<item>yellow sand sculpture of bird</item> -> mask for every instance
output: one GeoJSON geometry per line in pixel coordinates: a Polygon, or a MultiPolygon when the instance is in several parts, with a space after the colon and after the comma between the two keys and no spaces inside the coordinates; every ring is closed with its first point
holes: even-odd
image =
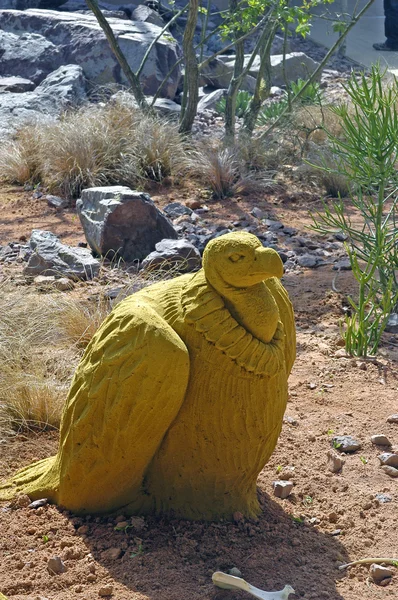
{"type": "Polygon", "coordinates": [[[275,251],[264,247],[254,235],[242,231],[221,236],[209,242],[203,256],[203,268],[197,272],[152,285],[127,298],[114,308],[93,337],[75,373],[62,419],[58,454],[28,466],[0,489],[0,497],[9,497],[19,489],[34,499],[44,497],[77,513],[105,513],[121,509],[124,514],[143,514],[151,512],[171,512],[183,518],[198,519],[230,518],[235,511],[254,517],[259,511],[256,489],[257,477],[272,453],[280,432],[287,399],[287,381],[295,356],[295,332],[293,312],[287,293],[279,280],[283,273],[282,261],[275,251]]]}

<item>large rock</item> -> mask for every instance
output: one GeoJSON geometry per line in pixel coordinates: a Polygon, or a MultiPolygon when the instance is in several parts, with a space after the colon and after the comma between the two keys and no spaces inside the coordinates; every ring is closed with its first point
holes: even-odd
{"type": "Polygon", "coordinates": [[[80,198],[77,202],[76,206],[88,243],[97,254],[111,258],[118,256],[129,262],[143,259],[151,252],[155,250],[155,244],[165,238],[177,239],[177,233],[172,225],[166,217],[155,205],[147,194],[132,190],[124,186],[111,186],[105,187],[90,188],[83,191],[80,198]]]}
{"type": "Polygon", "coordinates": [[[205,95],[199,100],[197,109],[199,113],[208,110],[216,110],[219,103],[227,94],[227,89],[216,89],[210,93],[205,95]]]}
{"type": "Polygon", "coordinates": [[[140,4],[133,12],[130,18],[134,21],[137,21],[149,23],[156,25],[162,28],[165,26],[165,23],[159,14],[159,13],[147,6],[140,4]]]}
{"type": "MultiPolygon", "coordinates": [[[[218,58],[214,58],[205,65],[201,71],[199,85],[204,86],[210,86],[219,89],[223,89],[228,88],[233,72],[233,63],[227,63],[218,58]]],[[[252,93],[254,92],[256,81],[252,76],[248,75],[244,78],[240,89],[248,91],[252,93]]]]}
{"type": "Polygon", "coordinates": [[[70,106],[75,106],[83,102],[86,98],[85,88],[86,84],[82,68],[76,65],[67,65],[58,69],[47,77],[34,91],[22,93],[8,93],[0,94],[0,139],[6,137],[25,125],[35,123],[44,123],[56,119],[63,110],[70,106]]]}
{"type": "Polygon", "coordinates": [[[148,255],[141,264],[142,269],[148,270],[159,269],[164,270],[175,269],[181,272],[189,272],[197,270],[201,267],[201,256],[198,250],[188,241],[184,239],[165,239],[156,244],[156,250],[148,255]]]}
{"type": "Polygon", "coordinates": [[[68,277],[72,279],[91,279],[97,275],[101,264],[92,255],[89,249],[77,247],[71,247],[62,243],[57,236],[48,231],[37,230],[33,230],[30,239],[30,246],[33,252],[23,273],[28,276],[34,277],[38,275],[52,275],[60,277],[68,277]]]}
{"type": "MultiPolygon", "coordinates": [[[[271,55],[271,80],[272,86],[281,86],[286,85],[286,81],[296,81],[300,78],[307,79],[315,70],[320,64],[301,52],[286,53],[285,62],[285,76],[283,72],[283,54],[271,55]]],[[[260,58],[257,54],[248,72],[250,76],[257,78],[260,67],[260,58]]],[[[224,61],[226,69],[232,71],[234,64],[234,59],[224,61]]],[[[247,66],[251,54],[245,55],[244,66],[247,66]]]]}
{"type": "MultiPolygon", "coordinates": [[[[63,64],[77,64],[82,67],[85,75],[93,84],[102,85],[115,82],[127,85],[128,83],[110,48],[105,36],[94,15],[32,9],[27,11],[7,10],[0,10],[0,27],[4,39],[0,44],[0,54],[3,49],[3,55],[0,65],[0,75],[16,75],[28,77],[37,83],[51,71],[63,64]]],[[[149,45],[160,34],[160,27],[147,23],[109,17],[108,21],[129,64],[133,71],[137,70],[149,45]]],[[[155,44],[147,60],[140,78],[145,94],[154,94],[167,74],[179,58],[179,48],[177,42],[169,34],[161,37],[155,44]]],[[[161,93],[163,97],[174,98],[180,76],[180,70],[177,66],[163,87],[161,93]]]]}
{"type": "Polygon", "coordinates": [[[12,76],[10,77],[0,77],[0,93],[5,92],[14,92],[21,93],[31,91],[35,88],[35,84],[31,80],[19,77],[12,76]]]}

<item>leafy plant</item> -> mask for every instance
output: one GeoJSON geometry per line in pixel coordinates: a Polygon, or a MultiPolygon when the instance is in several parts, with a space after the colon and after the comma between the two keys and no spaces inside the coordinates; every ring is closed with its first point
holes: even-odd
{"type": "MultiPolygon", "coordinates": [[[[236,102],[235,113],[236,117],[241,118],[243,117],[248,109],[252,96],[248,91],[238,90],[236,97],[236,102]]],[[[222,97],[216,106],[216,110],[221,114],[225,114],[226,104],[226,97],[222,97]]]]}
{"type": "Polygon", "coordinates": [[[291,82],[290,87],[291,92],[296,95],[304,89],[300,99],[300,105],[315,104],[322,104],[323,99],[323,95],[320,86],[319,82],[313,82],[306,86],[307,81],[300,78],[295,82],[291,82]]]}
{"type": "Polygon", "coordinates": [[[324,164],[317,167],[326,171],[333,171],[346,177],[351,183],[350,202],[359,215],[359,221],[352,222],[342,199],[329,205],[325,203],[323,213],[318,212],[312,215],[314,223],[313,228],[319,232],[331,234],[341,230],[347,237],[347,249],[354,275],[359,285],[359,301],[350,300],[353,311],[352,317],[347,317],[345,337],[347,351],[358,356],[376,353],[390,312],[397,309],[398,293],[398,224],[396,214],[398,187],[398,177],[396,166],[398,159],[398,116],[396,110],[398,99],[398,82],[395,77],[389,86],[384,85],[383,76],[378,65],[373,65],[369,78],[363,74],[358,80],[354,75],[345,87],[353,106],[351,111],[346,103],[331,108],[341,120],[342,135],[338,137],[331,132],[326,130],[335,162],[333,169],[324,164]]]}

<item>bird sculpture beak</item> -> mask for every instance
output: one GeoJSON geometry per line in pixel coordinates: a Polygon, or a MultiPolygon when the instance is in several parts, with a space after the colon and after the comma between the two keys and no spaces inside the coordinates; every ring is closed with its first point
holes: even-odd
{"type": "Polygon", "coordinates": [[[274,250],[270,248],[258,247],[255,251],[255,256],[256,272],[263,274],[263,279],[271,277],[276,277],[280,279],[283,275],[284,270],[282,261],[278,253],[274,250]]]}

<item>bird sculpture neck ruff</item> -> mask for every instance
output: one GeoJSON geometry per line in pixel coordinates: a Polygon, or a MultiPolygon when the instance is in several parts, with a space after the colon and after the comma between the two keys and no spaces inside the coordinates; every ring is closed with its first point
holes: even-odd
{"type": "Polygon", "coordinates": [[[0,487],[0,500],[22,492],[35,500],[43,497],[77,514],[101,514],[122,511],[124,515],[171,513],[182,518],[215,520],[232,518],[236,511],[253,518],[260,512],[256,489],[257,478],[273,451],[279,437],[287,400],[287,381],[295,356],[295,333],[293,311],[286,291],[280,282],[284,269],[276,251],[263,247],[259,239],[247,232],[229,234],[210,241],[203,253],[203,270],[158,283],[129,296],[115,307],[93,336],[76,370],[65,405],[60,430],[58,454],[25,467],[0,487]]]}

